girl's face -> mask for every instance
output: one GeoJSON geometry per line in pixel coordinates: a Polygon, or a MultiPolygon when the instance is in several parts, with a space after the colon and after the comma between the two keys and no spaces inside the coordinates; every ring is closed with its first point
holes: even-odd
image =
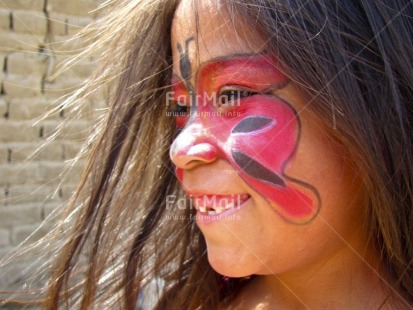
{"type": "Polygon", "coordinates": [[[173,71],[171,98],[175,106],[176,120],[179,133],[172,145],[170,153],[179,179],[197,211],[196,221],[206,240],[209,262],[216,271],[224,275],[236,277],[258,274],[288,274],[345,255],[362,247],[365,243],[362,232],[360,183],[346,158],[339,151],[337,143],[326,134],[325,126],[307,107],[308,103],[300,96],[295,85],[284,72],[277,56],[264,51],[265,40],[241,21],[232,21],[224,9],[211,2],[203,1],[198,8],[198,22],[190,1],[181,1],[172,24],[173,71]]]}

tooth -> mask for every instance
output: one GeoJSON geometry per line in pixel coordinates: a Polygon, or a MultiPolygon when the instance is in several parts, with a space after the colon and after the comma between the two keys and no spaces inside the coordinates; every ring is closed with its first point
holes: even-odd
{"type": "Polygon", "coordinates": [[[199,210],[204,213],[206,212],[206,207],[204,206],[199,206],[199,210]]]}
{"type": "Polygon", "coordinates": [[[208,211],[207,214],[210,215],[215,215],[218,214],[214,211],[208,211]]]}
{"type": "Polygon", "coordinates": [[[228,203],[225,207],[225,210],[227,210],[234,207],[235,206],[234,202],[232,202],[228,203]]]}

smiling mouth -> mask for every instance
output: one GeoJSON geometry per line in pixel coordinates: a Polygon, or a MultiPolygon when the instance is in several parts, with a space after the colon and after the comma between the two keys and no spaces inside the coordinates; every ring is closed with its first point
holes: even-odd
{"type": "Polygon", "coordinates": [[[192,197],[194,208],[199,212],[206,215],[217,215],[222,213],[227,210],[239,208],[244,202],[248,200],[251,196],[247,194],[235,194],[231,195],[203,195],[192,197]]]}

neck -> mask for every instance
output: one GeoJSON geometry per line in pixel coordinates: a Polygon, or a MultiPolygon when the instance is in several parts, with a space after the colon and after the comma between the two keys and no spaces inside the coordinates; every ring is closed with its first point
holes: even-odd
{"type": "MultiPolygon", "coordinates": [[[[271,275],[262,276],[257,279],[257,285],[261,286],[261,291],[267,295],[266,300],[272,300],[271,305],[279,305],[283,309],[327,309],[334,305],[334,309],[379,309],[391,291],[391,287],[381,275],[379,261],[375,255],[360,255],[360,251],[343,246],[340,251],[322,261],[310,266],[305,266],[295,271],[275,276],[271,275]]],[[[366,251],[367,254],[373,251],[366,251]]]]}
{"type": "Polygon", "coordinates": [[[275,275],[263,275],[255,276],[240,292],[234,299],[223,305],[223,309],[293,309],[297,310],[306,309],[334,309],[338,310],[357,309],[378,309],[382,310],[399,309],[412,309],[409,305],[392,286],[388,279],[390,278],[382,267],[379,254],[365,244],[369,243],[358,241],[350,247],[348,243],[321,261],[303,266],[291,272],[286,272],[275,275]]]}

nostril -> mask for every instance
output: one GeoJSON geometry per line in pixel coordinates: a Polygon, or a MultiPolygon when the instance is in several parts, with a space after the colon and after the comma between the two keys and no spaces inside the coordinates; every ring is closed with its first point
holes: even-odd
{"type": "Polygon", "coordinates": [[[202,143],[191,146],[189,149],[187,155],[193,157],[198,157],[202,160],[209,162],[215,160],[217,155],[217,153],[216,148],[212,145],[208,143],[202,143]]]}
{"type": "Polygon", "coordinates": [[[198,165],[210,163],[216,160],[218,156],[217,150],[215,146],[209,143],[197,143],[178,150],[176,148],[172,155],[172,160],[176,166],[185,169],[191,169],[198,165]]]}

